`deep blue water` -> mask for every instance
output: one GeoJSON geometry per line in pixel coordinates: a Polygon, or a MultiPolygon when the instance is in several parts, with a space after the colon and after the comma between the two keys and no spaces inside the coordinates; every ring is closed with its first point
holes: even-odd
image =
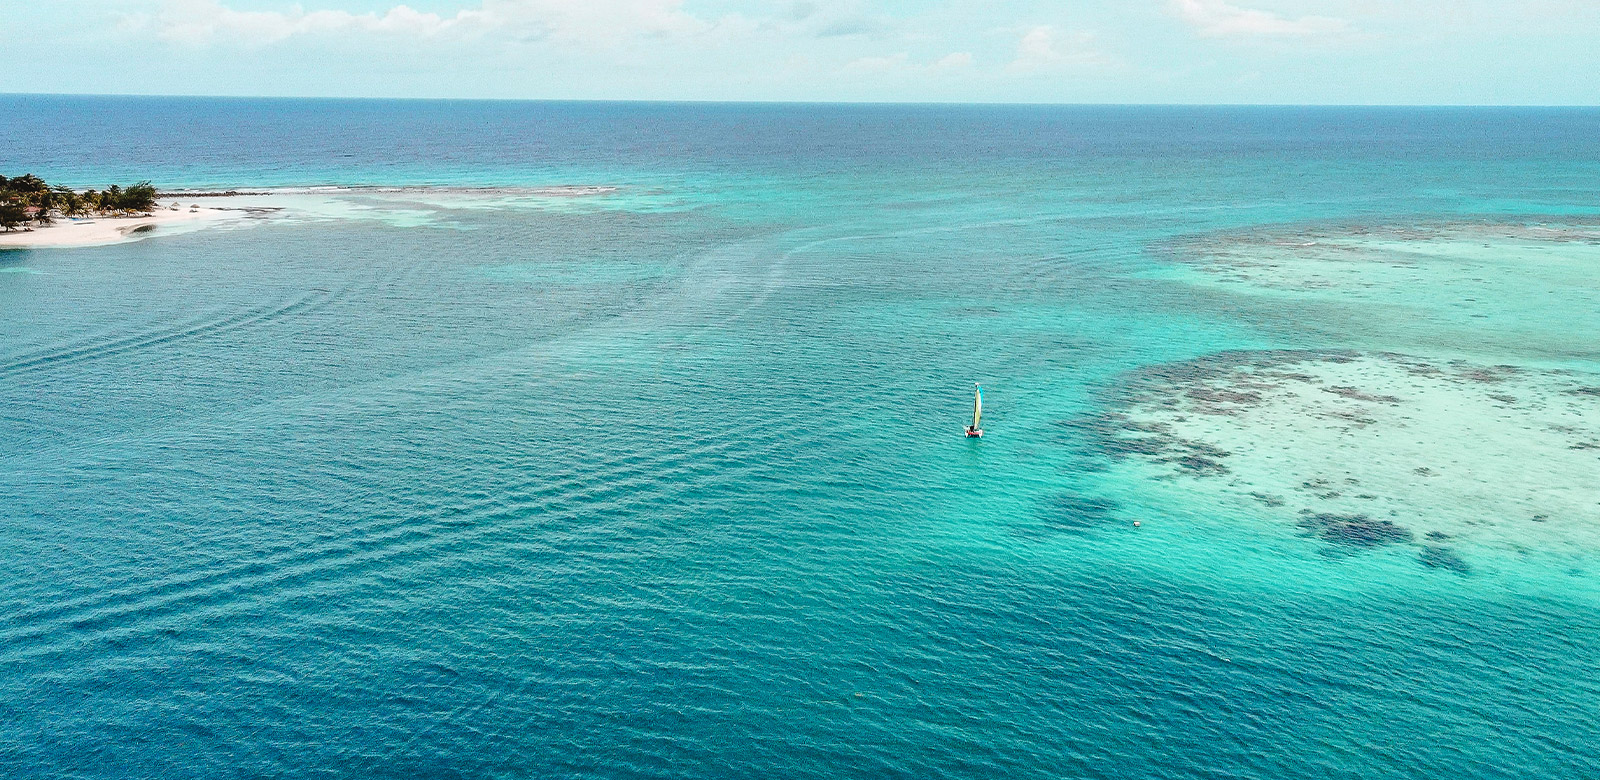
{"type": "Polygon", "coordinates": [[[1229,350],[1379,348],[1356,307],[1275,303],[1160,278],[1161,247],[1183,237],[1285,224],[1600,214],[1600,110],[746,105],[0,97],[0,171],[88,187],[148,178],[164,188],[616,186],[614,195],[471,206],[453,192],[337,196],[369,208],[353,216],[197,232],[105,247],[0,252],[0,770],[8,777],[671,777],[1500,778],[1600,776],[1600,551],[1526,554],[1466,578],[1387,552],[1330,555],[1325,542],[1197,505],[1140,506],[1145,486],[1112,478],[1070,419],[1093,412],[1131,371],[1229,350]],[[960,437],[973,380],[988,387],[983,442],[960,437]]]}

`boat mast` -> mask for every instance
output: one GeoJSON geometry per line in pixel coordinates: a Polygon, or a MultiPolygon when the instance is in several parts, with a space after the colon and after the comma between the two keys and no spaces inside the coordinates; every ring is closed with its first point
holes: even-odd
{"type": "Polygon", "coordinates": [[[981,420],[982,406],[981,385],[975,383],[975,399],[973,417],[971,428],[975,430],[979,429],[981,420]]]}

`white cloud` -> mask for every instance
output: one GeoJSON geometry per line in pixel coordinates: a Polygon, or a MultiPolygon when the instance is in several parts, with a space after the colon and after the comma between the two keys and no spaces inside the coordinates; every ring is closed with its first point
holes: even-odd
{"type": "Polygon", "coordinates": [[[1172,6],[1181,17],[1196,29],[1201,36],[1212,37],[1301,38],[1338,35],[1353,32],[1352,24],[1343,19],[1319,16],[1306,16],[1290,19],[1268,11],[1238,7],[1221,0],[1172,0],[1172,6]]]}
{"type": "Polygon", "coordinates": [[[900,70],[906,68],[909,63],[909,55],[903,52],[887,56],[870,56],[858,58],[844,65],[844,70],[848,72],[871,73],[882,73],[900,70]]]}
{"type": "Polygon", "coordinates": [[[853,75],[868,74],[884,75],[895,74],[908,76],[929,75],[946,75],[971,68],[974,63],[974,56],[968,52],[954,52],[930,61],[913,60],[908,53],[901,52],[892,55],[860,57],[850,61],[840,68],[840,72],[853,75]]]}
{"type": "Polygon", "coordinates": [[[683,0],[484,0],[480,7],[462,10],[450,16],[421,12],[400,4],[384,12],[356,14],[341,10],[307,10],[297,4],[280,11],[239,11],[216,0],[167,0],[156,20],[160,36],[169,41],[199,45],[221,40],[261,45],[275,43],[294,36],[324,33],[359,32],[424,37],[453,33],[466,34],[500,33],[519,38],[546,38],[587,44],[615,44],[634,37],[692,34],[706,31],[712,25],[681,10],[683,0]]]}
{"type": "Polygon", "coordinates": [[[1039,26],[1028,31],[1019,42],[1016,64],[1035,67],[1060,61],[1063,55],[1056,50],[1053,30],[1046,26],[1039,26]]]}
{"type": "Polygon", "coordinates": [[[615,44],[634,37],[668,37],[693,35],[708,32],[714,25],[683,10],[683,0],[485,0],[481,12],[486,25],[544,33],[554,39],[569,42],[615,44]]]}
{"type": "Polygon", "coordinates": [[[1054,27],[1042,25],[1029,28],[1018,41],[1016,57],[1008,68],[1013,71],[1025,73],[1040,71],[1064,65],[1105,64],[1106,58],[1093,48],[1093,36],[1086,33],[1077,33],[1063,37],[1054,27]]]}
{"type": "Polygon", "coordinates": [[[298,5],[284,12],[264,11],[238,11],[213,0],[168,0],[157,18],[159,34],[166,40],[192,44],[203,44],[221,38],[260,44],[274,43],[296,35],[354,30],[419,35],[433,35],[452,27],[471,22],[478,12],[464,11],[451,18],[416,11],[405,5],[396,6],[381,15],[373,13],[355,14],[339,10],[306,11],[298,5]]]}

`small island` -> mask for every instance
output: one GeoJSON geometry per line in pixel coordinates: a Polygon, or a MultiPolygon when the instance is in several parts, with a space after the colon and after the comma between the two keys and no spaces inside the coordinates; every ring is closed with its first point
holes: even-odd
{"type": "Polygon", "coordinates": [[[62,186],[52,186],[33,174],[10,178],[0,175],[0,229],[8,232],[32,223],[39,226],[51,225],[59,218],[87,215],[120,216],[150,214],[156,207],[157,190],[149,181],[143,181],[124,188],[114,184],[102,191],[91,189],[81,192],[62,186]]]}
{"type": "Polygon", "coordinates": [[[14,177],[0,175],[0,248],[64,247],[114,243],[150,234],[160,226],[178,222],[189,222],[220,216],[223,212],[214,208],[201,209],[197,204],[185,208],[175,203],[163,207],[158,203],[159,191],[147,180],[126,186],[112,185],[102,190],[89,189],[80,191],[64,186],[52,185],[32,173],[14,177]]]}

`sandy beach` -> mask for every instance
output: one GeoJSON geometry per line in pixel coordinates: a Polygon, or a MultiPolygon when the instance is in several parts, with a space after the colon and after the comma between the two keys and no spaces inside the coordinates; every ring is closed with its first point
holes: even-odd
{"type": "Polygon", "coordinates": [[[209,207],[192,208],[186,205],[176,209],[164,206],[149,214],[129,217],[95,217],[79,219],[61,219],[52,225],[25,230],[0,232],[0,249],[17,248],[60,248],[93,246],[139,240],[150,237],[186,232],[208,226],[220,221],[230,221],[241,217],[246,213],[240,210],[209,207]]]}

